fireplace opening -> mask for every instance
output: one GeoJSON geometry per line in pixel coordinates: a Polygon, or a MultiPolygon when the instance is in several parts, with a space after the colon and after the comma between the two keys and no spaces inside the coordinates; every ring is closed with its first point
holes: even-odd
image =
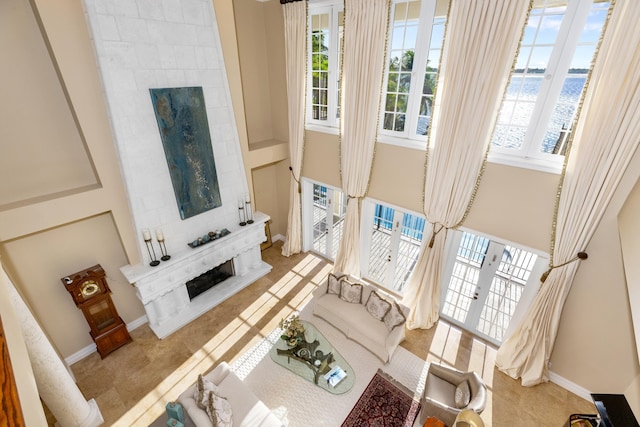
{"type": "Polygon", "coordinates": [[[204,292],[227,279],[235,275],[233,260],[231,259],[224,263],[186,282],[186,285],[190,300],[192,300],[204,292]]]}

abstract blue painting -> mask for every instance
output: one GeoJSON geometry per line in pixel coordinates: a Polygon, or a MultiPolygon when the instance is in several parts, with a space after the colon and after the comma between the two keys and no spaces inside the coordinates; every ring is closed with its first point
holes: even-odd
{"type": "Polygon", "coordinates": [[[149,89],[161,138],[180,215],[183,220],[220,206],[221,200],[203,94],[202,87],[149,89]]]}

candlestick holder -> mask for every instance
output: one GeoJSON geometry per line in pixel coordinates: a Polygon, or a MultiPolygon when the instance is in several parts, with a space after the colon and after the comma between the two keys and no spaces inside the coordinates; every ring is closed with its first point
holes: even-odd
{"type": "Polygon", "coordinates": [[[171,257],[167,252],[164,238],[163,237],[161,238],[157,238],[159,246],[160,246],[161,252],[162,255],[160,259],[163,261],[168,261],[171,257]]]}
{"type": "Polygon", "coordinates": [[[242,226],[246,226],[247,222],[246,223],[245,218],[244,207],[240,207],[238,208],[239,212],[239,225],[242,226]]]}
{"type": "Polygon", "coordinates": [[[160,261],[157,260],[154,248],[153,247],[152,241],[150,237],[149,237],[148,241],[145,237],[145,241],[148,253],[151,260],[152,261],[148,264],[153,267],[154,267],[160,264],[160,261]]]}
{"type": "Polygon", "coordinates": [[[247,224],[251,224],[254,223],[252,210],[251,207],[251,203],[250,199],[247,198],[246,202],[245,203],[245,214],[247,221],[246,219],[247,224]]]}
{"type": "Polygon", "coordinates": [[[244,201],[240,199],[241,200],[238,200],[239,223],[240,226],[244,226],[247,224],[246,220],[246,216],[244,204],[244,201]]]}

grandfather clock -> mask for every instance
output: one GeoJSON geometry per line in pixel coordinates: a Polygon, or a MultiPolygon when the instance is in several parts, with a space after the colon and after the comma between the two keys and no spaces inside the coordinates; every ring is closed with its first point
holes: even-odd
{"type": "Polygon", "coordinates": [[[90,335],[96,344],[98,353],[103,358],[116,349],[132,341],[130,336],[111,299],[111,292],[108,285],[105,272],[99,264],[62,278],[61,280],[72,297],[76,305],[83,313],[90,327],[90,335]]]}

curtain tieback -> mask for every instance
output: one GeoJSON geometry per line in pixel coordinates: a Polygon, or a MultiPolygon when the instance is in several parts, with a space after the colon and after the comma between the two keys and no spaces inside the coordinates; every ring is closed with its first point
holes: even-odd
{"type": "Polygon", "coordinates": [[[289,169],[291,173],[292,177],[296,182],[298,185],[298,193],[301,194],[301,184],[299,179],[297,179],[293,171],[293,169],[290,165],[289,168],[289,169]]]}
{"type": "Polygon", "coordinates": [[[553,269],[564,266],[568,264],[577,260],[584,260],[588,258],[588,254],[585,252],[578,252],[578,253],[574,258],[570,259],[570,260],[558,265],[551,265],[547,271],[546,271],[542,274],[540,279],[541,283],[544,283],[549,275],[553,269]]]}
{"type": "Polygon", "coordinates": [[[434,223],[433,226],[433,233],[428,245],[429,248],[433,248],[433,247],[435,240],[436,237],[439,232],[446,228],[444,225],[438,223],[434,223]],[[440,228],[436,229],[436,228],[439,224],[440,228]]]}

